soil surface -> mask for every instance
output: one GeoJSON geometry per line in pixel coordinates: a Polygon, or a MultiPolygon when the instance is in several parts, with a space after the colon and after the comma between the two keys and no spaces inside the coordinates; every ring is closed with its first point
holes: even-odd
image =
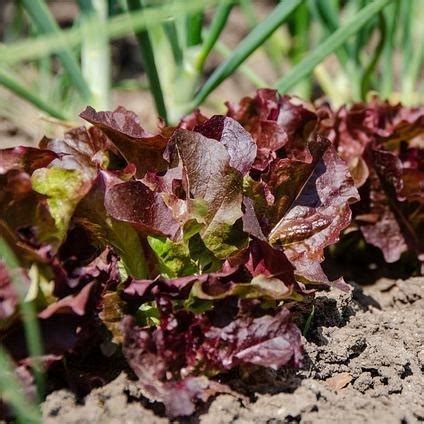
{"type": "MultiPolygon", "coordinates": [[[[357,423],[413,423],[424,422],[424,328],[422,324],[424,316],[424,277],[400,281],[383,279],[371,286],[362,288],[355,286],[350,294],[333,291],[317,298],[315,314],[305,344],[305,361],[303,369],[266,372],[240,384],[245,394],[247,385],[251,401],[242,400],[229,395],[220,395],[199,410],[196,416],[178,421],[184,423],[218,424],[223,423],[357,423]]],[[[152,424],[169,422],[161,413],[161,408],[156,404],[150,404],[142,395],[136,384],[123,373],[108,385],[92,391],[85,399],[77,401],[72,393],[62,390],[50,394],[43,405],[43,423],[144,423],[152,424]]]]}

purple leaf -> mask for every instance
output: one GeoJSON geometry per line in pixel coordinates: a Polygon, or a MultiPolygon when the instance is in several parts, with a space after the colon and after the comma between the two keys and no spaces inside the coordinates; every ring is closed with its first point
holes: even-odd
{"type": "Polygon", "coordinates": [[[166,170],[167,164],[163,156],[164,150],[172,131],[170,128],[168,137],[162,134],[155,135],[151,135],[144,130],[141,126],[138,117],[132,112],[128,111],[122,107],[118,107],[114,112],[97,112],[92,107],[89,107],[79,115],[84,119],[100,129],[111,141],[117,148],[127,161],[135,164],[137,168],[137,176],[142,177],[149,170],[166,170]]]}
{"type": "Polygon", "coordinates": [[[285,308],[274,316],[266,315],[258,318],[240,317],[224,327],[216,327],[205,315],[197,316],[182,311],[169,315],[163,312],[160,325],[156,329],[136,327],[133,318],[127,317],[123,322],[124,341],[123,351],[131,367],[139,378],[139,382],[144,394],[152,400],[164,402],[168,416],[191,415],[194,411],[194,406],[197,401],[205,401],[214,393],[229,391],[226,387],[209,380],[200,374],[212,375],[228,371],[237,366],[260,365],[276,369],[291,361],[299,366],[302,356],[300,330],[290,322],[290,314],[285,308]]]}

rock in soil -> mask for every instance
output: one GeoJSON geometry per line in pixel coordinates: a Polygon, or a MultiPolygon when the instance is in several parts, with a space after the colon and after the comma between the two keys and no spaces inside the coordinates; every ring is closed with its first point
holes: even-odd
{"type": "MultiPolygon", "coordinates": [[[[207,424],[282,423],[326,424],[331,423],[358,424],[369,423],[400,424],[424,422],[424,278],[413,278],[404,281],[382,280],[371,286],[362,288],[355,286],[351,294],[332,291],[317,298],[314,322],[305,342],[306,360],[302,370],[283,370],[279,373],[267,372],[257,376],[254,381],[239,383],[251,394],[252,402],[243,405],[239,399],[229,395],[221,395],[199,410],[195,416],[179,422],[207,424]]],[[[81,402],[77,402],[71,393],[63,390],[50,394],[43,405],[43,423],[150,423],[165,423],[169,422],[162,414],[162,409],[155,404],[149,404],[142,396],[136,385],[122,373],[118,378],[102,388],[94,390],[81,402]]]]}

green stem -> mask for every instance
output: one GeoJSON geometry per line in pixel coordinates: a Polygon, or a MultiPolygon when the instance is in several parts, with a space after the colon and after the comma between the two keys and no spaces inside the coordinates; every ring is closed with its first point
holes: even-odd
{"type": "MultiPolygon", "coordinates": [[[[188,13],[193,13],[200,10],[210,8],[217,4],[220,0],[204,0],[200,3],[199,0],[185,0],[149,9],[117,15],[109,19],[105,24],[105,30],[109,39],[117,39],[133,32],[157,27],[168,20],[170,15],[175,17],[184,16],[188,13]]],[[[84,34],[86,29],[86,25],[75,26],[70,29],[63,30],[56,34],[47,34],[35,39],[29,39],[17,42],[10,45],[0,45],[0,58],[2,65],[7,64],[9,65],[23,61],[33,60],[56,53],[64,48],[74,48],[81,44],[84,39],[84,34]]]]}
{"type": "Polygon", "coordinates": [[[25,87],[12,76],[4,70],[0,69],[0,85],[2,85],[11,91],[18,96],[24,99],[49,115],[60,120],[67,120],[67,117],[60,112],[55,108],[51,106],[31,91],[25,87]]]}
{"type": "Polygon", "coordinates": [[[364,102],[368,92],[370,88],[370,84],[372,75],[377,65],[383,50],[387,33],[386,22],[382,13],[380,13],[379,16],[380,26],[380,40],[375,50],[371,60],[367,66],[365,67],[361,81],[361,97],[364,102]]]}
{"type": "MultiPolygon", "coordinates": [[[[328,0],[317,0],[317,8],[319,16],[321,20],[326,27],[330,34],[336,31],[339,27],[338,16],[337,12],[334,8],[334,4],[328,0]]],[[[353,50],[349,44],[344,43],[338,51],[342,65],[348,62],[349,58],[353,57],[353,50]]]]}
{"type": "MultiPolygon", "coordinates": [[[[263,44],[264,51],[270,62],[275,71],[278,72],[280,71],[281,67],[282,52],[277,43],[275,43],[272,36],[263,44]]],[[[256,16],[255,11],[252,0],[240,0],[240,5],[247,20],[251,31],[258,23],[256,16]]]]}
{"type": "Polygon", "coordinates": [[[186,22],[187,46],[189,47],[198,45],[202,43],[202,28],[204,15],[203,17],[203,11],[201,11],[196,13],[188,15],[186,22]]]}
{"type": "MultiPolygon", "coordinates": [[[[368,32],[369,34],[368,28],[369,24],[366,24],[358,31],[354,40],[353,45],[353,54],[352,56],[358,69],[360,68],[361,64],[360,58],[360,54],[363,48],[366,44],[368,40],[368,32]]],[[[357,13],[365,7],[367,3],[367,0],[357,0],[358,9],[357,13]]]]}
{"type": "Polygon", "coordinates": [[[14,369],[15,368],[13,363],[6,351],[0,345],[0,392],[3,400],[9,405],[10,405],[16,416],[17,422],[24,424],[24,423],[35,424],[41,423],[41,419],[40,412],[36,406],[29,402],[26,396],[24,395],[22,387],[15,374],[14,369]]]}
{"type": "MultiPolygon", "coordinates": [[[[147,76],[148,76],[150,89],[154,99],[157,111],[160,117],[166,122],[168,121],[167,112],[158,71],[156,66],[154,53],[151,41],[147,30],[136,31],[136,37],[139,45],[140,51],[147,76]]],[[[143,0],[128,0],[128,6],[131,11],[144,10],[143,0]]]]}
{"type": "Polygon", "coordinates": [[[201,49],[196,60],[195,67],[198,73],[202,72],[205,62],[209,54],[213,48],[221,33],[224,28],[229,16],[233,6],[233,1],[222,0],[218,7],[201,48],[201,49]]]}
{"type": "Polygon", "coordinates": [[[315,67],[313,72],[314,76],[319,84],[324,93],[331,99],[332,106],[336,108],[342,105],[345,101],[346,97],[343,92],[335,83],[334,85],[334,80],[330,74],[327,71],[324,64],[320,63],[315,67]]]}
{"type": "MultiPolygon", "coordinates": [[[[46,4],[43,0],[21,0],[26,10],[40,31],[46,34],[59,34],[61,31],[51,14],[46,4]]],[[[84,79],[77,61],[70,50],[65,47],[57,53],[62,64],[68,73],[73,83],[87,102],[91,99],[91,93],[89,87],[84,79]]]]}
{"type": "Polygon", "coordinates": [[[95,109],[106,110],[110,108],[111,74],[111,68],[110,59],[111,55],[109,41],[104,29],[108,18],[108,4],[107,0],[78,0],[81,10],[83,11],[82,22],[90,24],[83,27],[86,28],[84,40],[82,44],[81,53],[82,71],[85,78],[91,89],[92,95],[92,105],[95,109]]]}
{"type": "Polygon", "coordinates": [[[14,253],[3,238],[0,236],[0,249],[2,260],[7,266],[11,280],[18,296],[20,309],[25,333],[25,337],[28,351],[31,357],[31,366],[33,370],[37,387],[38,399],[40,402],[44,392],[44,377],[42,372],[41,359],[43,352],[42,340],[40,330],[34,305],[32,301],[26,299],[27,291],[26,286],[20,277],[21,267],[14,253]]]}
{"type": "Polygon", "coordinates": [[[176,27],[175,22],[171,21],[173,22],[165,22],[164,27],[164,29],[171,47],[172,52],[173,54],[174,60],[177,65],[181,65],[181,64],[183,60],[183,53],[179,44],[178,35],[178,33],[176,27]]]}
{"type": "Polygon", "coordinates": [[[244,38],[232,53],[230,57],[216,69],[203,86],[195,97],[193,102],[193,106],[197,106],[201,104],[211,92],[235,71],[258,47],[262,45],[267,38],[281,25],[302,2],[302,0],[286,0],[278,5],[268,17],[251,31],[246,38],[244,38]]]}
{"type": "Polygon", "coordinates": [[[386,10],[383,11],[383,17],[386,23],[387,30],[383,50],[383,58],[384,68],[381,76],[380,93],[383,98],[388,98],[393,90],[393,61],[394,39],[396,28],[396,21],[398,16],[400,3],[398,2],[388,6],[386,10]]]}
{"type": "Polygon", "coordinates": [[[285,93],[301,80],[312,72],[315,67],[329,55],[342,46],[345,41],[354,34],[393,0],[375,0],[359,12],[344,25],[331,35],[312,52],[310,53],[287,73],[284,77],[277,82],[275,86],[280,92],[285,93]]]}
{"type": "Polygon", "coordinates": [[[413,0],[403,0],[401,4],[402,8],[401,10],[402,24],[403,33],[402,34],[402,51],[403,55],[402,68],[403,78],[408,72],[408,68],[409,68],[413,53],[412,38],[412,28],[413,16],[414,9],[413,0]]]}
{"type": "MultiPolygon", "coordinates": [[[[299,62],[303,56],[308,51],[309,45],[309,33],[308,29],[310,24],[309,13],[306,3],[304,3],[298,7],[294,14],[294,34],[293,63],[295,64],[299,62]]],[[[296,94],[304,98],[309,98],[311,93],[312,81],[304,78],[296,87],[296,94]]]]}
{"type": "Polygon", "coordinates": [[[124,79],[119,81],[118,81],[113,84],[113,89],[132,91],[143,90],[148,90],[149,88],[148,82],[143,80],[133,79],[124,79]]]}
{"type": "MultiPolygon", "coordinates": [[[[239,67],[240,72],[246,76],[257,88],[261,88],[266,87],[269,85],[267,82],[248,66],[244,64],[239,67]]],[[[232,52],[227,46],[218,40],[215,45],[215,50],[220,54],[226,58],[230,57],[232,52]]]]}
{"type": "Polygon", "coordinates": [[[419,104],[423,102],[423,97],[419,95],[423,93],[423,92],[419,87],[417,83],[419,80],[420,71],[422,71],[422,65],[424,61],[424,49],[419,49],[412,59],[408,70],[408,74],[403,78],[402,95],[402,101],[406,104],[419,104]]]}

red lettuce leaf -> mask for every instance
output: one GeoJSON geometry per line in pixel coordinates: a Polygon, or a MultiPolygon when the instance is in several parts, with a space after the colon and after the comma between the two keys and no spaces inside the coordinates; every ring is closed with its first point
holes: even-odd
{"type": "Polygon", "coordinates": [[[242,99],[239,105],[228,104],[228,115],[242,124],[245,129],[250,132],[257,145],[257,156],[253,168],[263,172],[271,161],[277,157],[277,153],[285,146],[289,146],[288,156],[302,160],[310,158],[309,154],[305,147],[304,140],[313,128],[317,119],[315,113],[307,109],[301,104],[297,104],[288,96],[280,97],[276,90],[266,89],[260,89],[254,98],[246,97],[242,99]]]}
{"type": "Polygon", "coordinates": [[[71,130],[66,133],[63,138],[50,139],[45,137],[40,141],[40,148],[48,149],[58,155],[59,160],[56,160],[52,165],[60,166],[69,169],[77,169],[91,179],[96,176],[99,168],[106,168],[109,164],[112,156],[119,156],[119,152],[101,131],[94,127],[88,130],[82,126],[71,130]]]}
{"type": "Polygon", "coordinates": [[[296,274],[311,282],[323,282],[324,273],[320,271],[319,263],[323,261],[324,249],[337,241],[341,233],[350,224],[351,214],[349,204],[358,199],[358,194],[345,164],[337,155],[334,149],[328,142],[319,140],[308,143],[308,148],[313,158],[310,163],[287,158],[274,160],[270,165],[269,171],[262,176],[262,181],[253,183],[253,203],[263,231],[270,243],[281,247],[296,269],[296,274]]]}
{"type": "Polygon", "coordinates": [[[356,219],[366,242],[381,249],[385,260],[390,263],[399,260],[401,256],[408,248],[407,244],[402,233],[402,230],[390,206],[388,198],[381,187],[378,177],[375,174],[370,176],[370,208],[369,213],[365,214],[357,215],[356,219]]]}
{"type": "Polygon", "coordinates": [[[149,170],[159,171],[166,169],[167,164],[163,156],[164,150],[172,130],[168,136],[162,134],[152,135],[146,132],[141,126],[138,117],[132,112],[128,111],[122,107],[118,107],[114,112],[97,112],[90,106],[79,115],[84,119],[100,129],[111,141],[129,163],[132,162],[137,166],[137,176],[142,177],[149,170]]]}
{"type": "Polygon", "coordinates": [[[161,195],[152,191],[144,184],[140,181],[133,181],[119,183],[107,188],[105,195],[105,207],[107,214],[117,220],[131,223],[134,227],[145,235],[164,235],[174,239],[180,228],[179,224],[173,217],[171,209],[165,203],[161,195]]]}
{"type": "Polygon", "coordinates": [[[103,246],[111,246],[121,258],[129,274],[136,278],[142,278],[146,276],[148,272],[144,253],[141,241],[135,229],[127,222],[119,221],[108,215],[105,205],[105,197],[109,189],[118,183],[124,182],[115,175],[106,171],[101,171],[94,183],[90,191],[78,205],[74,217],[74,221],[84,228],[103,246]]]}
{"type": "Polygon", "coordinates": [[[353,181],[344,163],[337,155],[332,146],[328,146],[322,154],[321,145],[318,149],[318,155],[311,165],[300,164],[294,172],[298,171],[298,177],[295,181],[298,190],[293,197],[287,199],[287,206],[280,209],[281,218],[271,231],[269,237],[270,242],[279,244],[285,247],[285,251],[291,260],[295,261],[322,260],[324,248],[337,241],[341,232],[349,225],[351,216],[349,205],[352,201],[359,200],[357,191],[353,185],[353,181]]]}
{"type": "Polygon", "coordinates": [[[74,296],[70,295],[61,299],[56,302],[51,304],[45,309],[38,314],[39,317],[45,319],[50,317],[55,314],[60,314],[67,313],[70,311],[75,314],[80,316],[85,314],[91,291],[93,287],[93,282],[86,284],[78,294],[74,296]]]}
{"type": "Polygon", "coordinates": [[[172,313],[164,302],[160,324],[156,329],[137,327],[132,317],[128,317],[123,322],[123,330],[124,334],[123,351],[131,367],[139,378],[139,382],[144,394],[152,400],[164,402],[168,416],[192,415],[195,403],[200,400],[205,401],[209,396],[218,392],[229,391],[226,387],[209,380],[200,374],[212,375],[225,372],[237,366],[260,365],[277,369],[291,361],[299,366],[302,355],[300,330],[290,322],[290,313],[283,308],[273,316],[265,315],[257,318],[249,317],[239,317],[224,327],[216,327],[206,315],[197,316],[183,311],[172,313]]]}
{"type": "Polygon", "coordinates": [[[194,131],[198,132],[206,137],[214,139],[221,142],[225,147],[230,157],[229,164],[243,174],[248,173],[255,159],[257,151],[257,147],[250,134],[235,120],[217,115],[195,127],[194,131]]]}
{"type": "Polygon", "coordinates": [[[180,129],[175,132],[173,139],[179,154],[184,173],[185,182],[189,216],[199,222],[202,226],[200,234],[207,248],[219,257],[224,258],[235,252],[242,246],[246,244],[246,238],[242,231],[242,174],[230,165],[231,158],[224,144],[204,136],[199,133],[180,129]]]}
{"type": "Polygon", "coordinates": [[[334,120],[335,136],[334,141],[339,153],[348,163],[356,184],[360,188],[361,202],[355,210],[355,220],[367,242],[380,248],[387,262],[396,262],[405,251],[414,251],[419,258],[424,250],[421,236],[424,224],[424,216],[421,210],[423,200],[424,174],[423,158],[424,108],[408,108],[399,104],[394,105],[375,98],[368,104],[355,104],[351,108],[345,107],[336,112],[334,120]]]}
{"type": "Polygon", "coordinates": [[[0,150],[0,175],[6,174],[8,171],[15,170],[23,171],[31,175],[34,170],[45,167],[58,157],[53,151],[34,148],[32,147],[19,146],[17,147],[0,150]]]}

